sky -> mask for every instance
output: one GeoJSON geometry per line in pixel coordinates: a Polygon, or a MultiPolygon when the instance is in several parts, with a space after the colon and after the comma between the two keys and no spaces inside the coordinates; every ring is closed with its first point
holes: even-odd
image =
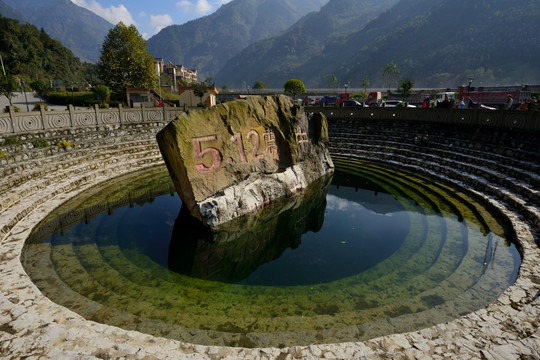
{"type": "Polygon", "coordinates": [[[154,0],[150,1],[146,0],[70,0],[75,4],[91,11],[104,18],[114,25],[121,21],[127,25],[134,24],[142,36],[147,39],[156,34],[163,28],[173,24],[180,25],[189,21],[214,12],[222,5],[233,0],[154,0]]]}

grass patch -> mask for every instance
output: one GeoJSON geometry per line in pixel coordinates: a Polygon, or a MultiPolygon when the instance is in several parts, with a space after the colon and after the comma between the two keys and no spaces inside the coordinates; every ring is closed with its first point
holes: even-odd
{"type": "Polygon", "coordinates": [[[47,147],[51,145],[51,142],[45,139],[37,138],[39,139],[35,139],[30,143],[32,144],[34,148],[43,148],[47,147]]]}

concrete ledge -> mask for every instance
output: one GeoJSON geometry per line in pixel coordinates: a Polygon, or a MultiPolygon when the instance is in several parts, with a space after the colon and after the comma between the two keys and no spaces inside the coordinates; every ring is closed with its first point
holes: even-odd
{"type": "MultiPolygon", "coordinates": [[[[22,247],[31,230],[50,212],[64,202],[91,187],[116,176],[163,164],[159,157],[152,156],[146,159],[130,159],[129,144],[121,153],[107,151],[109,144],[101,144],[93,149],[89,143],[82,149],[56,154],[55,162],[74,155],[79,151],[99,152],[103,157],[80,156],[75,163],[82,171],[72,171],[54,181],[43,182],[40,189],[17,201],[7,200],[11,192],[20,192],[26,181],[19,182],[0,193],[0,204],[4,204],[0,219],[0,320],[0,359],[36,358],[43,359],[319,359],[502,359],[537,358],[540,351],[540,250],[537,244],[540,219],[538,204],[528,204],[508,189],[476,179],[478,183],[469,182],[468,177],[456,178],[433,160],[431,168],[415,158],[423,155],[411,152],[408,164],[388,154],[361,152],[355,154],[345,146],[338,146],[346,155],[390,161],[418,169],[466,186],[504,213],[512,223],[519,240],[523,261],[517,281],[494,302],[482,309],[456,320],[411,333],[390,335],[363,342],[292,347],[284,348],[249,349],[193,345],[92,322],[44,297],[27,276],[20,261],[22,247]],[[94,165],[106,160],[111,162],[107,167],[98,169],[94,165]]],[[[40,179],[40,168],[49,166],[46,156],[32,165],[32,169],[40,179]]],[[[354,134],[350,138],[363,142],[371,131],[365,127],[359,127],[364,135],[354,134]]],[[[122,129],[111,130],[116,144],[126,140],[121,133],[122,129]]],[[[132,132],[131,136],[145,138],[151,129],[141,127],[139,135],[132,132]]],[[[15,170],[10,179],[25,175],[15,170]]],[[[147,151],[157,150],[157,145],[148,145],[147,151]]],[[[19,165],[24,167],[25,160],[21,159],[19,165]]],[[[8,165],[2,164],[0,170],[4,170],[8,165]]],[[[538,186],[531,191],[539,191],[538,186]]]]}

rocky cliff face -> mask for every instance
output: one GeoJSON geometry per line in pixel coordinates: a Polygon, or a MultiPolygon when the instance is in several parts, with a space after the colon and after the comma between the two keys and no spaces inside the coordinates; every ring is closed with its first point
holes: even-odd
{"type": "Polygon", "coordinates": [[[253,97],[224,104],[208,110],[196,110],[173,121],[157,135],[158,144],[180,197],[192,215],[211,228],[263,207],[284,196],[289,196],[306,188],[308,184],[326,174],[333,172],[333,164],[327,149],[328,133],[326,118],[318,113],[308,118],[302,109],[293,105],[290,99],[284,96],[264,97],[253,97]]]}

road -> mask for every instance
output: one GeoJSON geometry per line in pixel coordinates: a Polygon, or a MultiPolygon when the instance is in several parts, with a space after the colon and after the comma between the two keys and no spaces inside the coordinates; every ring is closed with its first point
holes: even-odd
{"type": "MultiPolygon", "coordinates": [[[[13,105],[19,107],[21,112],[26,112],[27,110],[32,111],[35,104],[41,102],[41,100],[36,93],[32,92],[26,92],[26,99],[25,97],[25,93],[17,93],[12,100],[13,105]]],[[[48,109],[51,110],[62,111],[67,109],[67,107],[63,105],[52,105],[46,102],[48,106],[48,109]]],[[[2,112],[9,103],[8,99],[4,96],[0,96],[0,108],[2,112]]]]}

